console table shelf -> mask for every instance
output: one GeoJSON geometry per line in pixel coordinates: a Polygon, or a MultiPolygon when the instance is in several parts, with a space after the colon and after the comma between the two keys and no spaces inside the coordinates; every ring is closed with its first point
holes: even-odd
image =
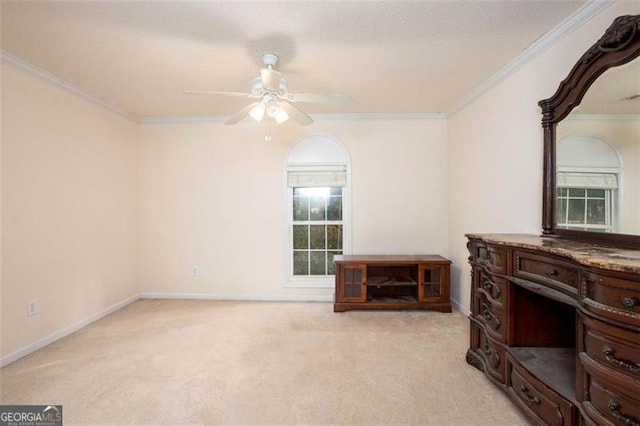
{"type": "Polygon", "coordinates": [[[334,257],[336,281],[334,311],[339,312],[355,309],[381,310],[386,309],[424,309],[451,312],[449,283],[450,279],[450,261],[438,255],[341,255],[334,257]]]}

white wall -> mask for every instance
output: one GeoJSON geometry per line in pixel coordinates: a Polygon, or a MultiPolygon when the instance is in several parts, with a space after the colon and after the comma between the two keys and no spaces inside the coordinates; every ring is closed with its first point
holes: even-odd
{"type": "Polygon", "coordinates": [[[553,95],[576,61],[604,32],[618,15],[640,13],[640,4],[635,2],[617,2],[600,13],[570,35],[511,75],[479,99],[449,119],[449,185],[450,189],[449,256],[454,263],[452,297],[462,302],[462,308],[468,310],[470,301],[470,285],[465,233],[485,233],[490,232],[539,234],[541,230],[541,206],[543,134],[540,122],[542,116],[536,103],[553,95]]]}
{"type": "Polygon", "coordinates": [[[2,73],[2,346],[1,354],[4,358],[106,310],[113,305],[137,294],[136,279],[137,247],[137,124],[115,115],[45,81],[3,62],[2,73]],[[37,315],[27,317],[27,303],[36,299],[37,315]]]}
{"type": "Polygon", "coordinates": [[[308,128],[290,125],[274,129],[272,142],[265,142],[266,127],[247,121],[231,127],[218,123],[171,123],[142,125],[140,143],[140,284],[142,293],[267,299],[274,298],[314,298],[331,301],[333,289],[304,289],[285,287],[286,195],[284,165],[289,151],[297,140],[312,133],[325,133],[337,139],[346,147],[351,159],[353,251],[359,253],[447,253],[447,165],[446,122],[442,120],[385,119],[369,120],[319,120],[308,128]],[[192,265],[198,265],[199,276],[192,276],[192,265]]]}

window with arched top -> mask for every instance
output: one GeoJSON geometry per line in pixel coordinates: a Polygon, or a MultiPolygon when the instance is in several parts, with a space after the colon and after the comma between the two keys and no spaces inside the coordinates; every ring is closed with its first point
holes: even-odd
{"type": "Polygon", "coordinates": [[[286,161],[287,209],[288,213],[287,228],[287,268],[290,286],[311,286],[334,287],[334,256],[350,252],[350,225],[349,158],[346,150],[338,140],[327,135],[310,135],[298,141],[289,152],[286,161]]]}
{"type": "Polygon", "coordinates": [[[556,157],[557,165],[557,226],[565,229],[588,230],[606,232],[614,231],[617,221],[618,199],[618,191],[620,187],[620,179],[623,168],[621,156],[606,139],[595,135],[587,134],[570,134],[558,142],[556,157]]]}

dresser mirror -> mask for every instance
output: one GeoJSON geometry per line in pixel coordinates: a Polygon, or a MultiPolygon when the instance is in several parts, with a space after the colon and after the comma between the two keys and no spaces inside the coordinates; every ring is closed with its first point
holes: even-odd
{"type": "Polygon", "coordinates": [[[559,235],[590,242],[636,248],[640,246],[640,14],[618,17],[606,32],[579,60],[551,98],[539,102],[543,115],[544,142],[543,223],[543,235],[559,235]]]}

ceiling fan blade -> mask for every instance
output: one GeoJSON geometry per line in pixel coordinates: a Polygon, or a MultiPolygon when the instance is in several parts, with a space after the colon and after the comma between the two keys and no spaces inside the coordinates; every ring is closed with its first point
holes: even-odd
{"type": "Polygon", "coordinates": [[[278,92],[280,88],[280,84],[282,79],[281,73],[272,69],[264,68],[261,71],[261,80],[263,88],[270,91],[274,92],[278,92]]]}
{"type": "Polygon", "coordinates": [[[289,93],[286,95],[286,99],[291,102],[322,103],[333,104],[346,105],[351,103],[353,99],[350,96],[341,94],[325,94],[303,93],[289,93]]]}
{"type": "Polygon", "coordinates": [[[244,108],[234,115],[228,120],[225,123],[225,125],[230,125],[238,123],[241,120],[246,117],[253,108],[261,103],[262,102],[253,102],[244,108]]]}
{"type": "Polygon", "coordinates": [[[191,95],[191,94],[200,95],[204,95],[227,96],[236,97],[249,98],[258,98],[259,96],[254,95],[250,93],[242,92],[238,92],[216,91],[184,91],[181,93],[191,95]]]}
{"type": "Polygon", "coordinates": [[[313,123],[313,119],[303,112],[288,102],[286,101],[280,101],[279,104],[282,109],[287,113],[290,119],[296,122],[301,125],[305,126],[309,125],[313,123]]]}

